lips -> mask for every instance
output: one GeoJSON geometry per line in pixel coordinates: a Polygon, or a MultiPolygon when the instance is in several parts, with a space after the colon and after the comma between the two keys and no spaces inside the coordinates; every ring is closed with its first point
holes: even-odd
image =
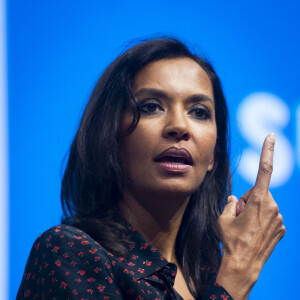
{"type": "Polygon", "coordinates": [[[160,154],[154,159],[156,162],[173,164],[188,165],[193,165],[194,163],[192,158],[190,154],[185,148],[180,148],[172,147],[167,149],[160,154]]]}

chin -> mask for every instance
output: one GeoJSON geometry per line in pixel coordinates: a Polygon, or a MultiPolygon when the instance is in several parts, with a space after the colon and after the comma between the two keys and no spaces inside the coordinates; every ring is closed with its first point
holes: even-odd
{"type": "MultiPolygon", "coordinates": [[[[168,197],[185,198],[190,197],[192,194],[196,192],[199,186],[200,185],[194,186],[186,185],[176,183],[178,184],[171,184],[163,185],[159,186],[152,190],[156,195],[160,195],[161,197],[165,197],[170,198],[168,197]]],[[[151,193],[149,190],[148,193],[150,192],[151,193]]]]}

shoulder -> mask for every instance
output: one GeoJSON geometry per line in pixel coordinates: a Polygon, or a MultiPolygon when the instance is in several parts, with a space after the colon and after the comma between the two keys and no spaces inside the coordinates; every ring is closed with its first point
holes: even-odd
{"type": "Polygon", "coordinates": [[[96,246],[101,248],[101,246],[93,239],[86,233],[78,228],[71,226],[63,224],[52,227],[40,235],[39,236],[34,243],[35,247],[39,247],[41,243],[45,243],[46,241],[46,246],[47,248],[52,247],[53,243],[57,242],[61,244],[66,244],[72,243],[71,247],[74,244],[71,242],[82,244],[93,244],[96,246]]]}
{"type": "Polygon", "coordinates": [[[38,295],[54,295],[61,299],[74,293],[78,295],[88,290],[94,293],[103,291],[105,287],[111,294],[112,290],[108,290],[108,286],[113,290],[113,295],[117,289],[113,283],[114,274],[113,261],[113,256],[104,248],[86,233],[79,229],[71,226],[64,225],[60,225],[49,229],[39,236],[36,240],[33,246],[25,268],[25,270],[17,298],[28,294],[29,292],[31,296],[38,295]]]}
{"type": "Polygon", "coordinates": [[[90,260],[97,260],[101,257],[105,257],[106,259],[110,259],[111,254],[96,241],[83,231],[75,227],[62,224],[51,228],[46,231],[39,236],[34,243],[29,257],[29,263],[32,257],[36,259],[41,257],[44,261],[47,255],[49,260],[49,258],[67,258],[72,257],[77,258],[81,260],[85,257],[90,260]]]}
{"type": "Polygon", "coordinates": [[[63,224],[52,227],[40,235],[39,236],[35,242],[35,244],[40,242],[46,241],[51,245],[54,240],[56,241],[60,241],[63,243],[65,242],[63,241],[76,240],[80,241],[84,240],[88,240],[88,241],[100,246],[99,244],[86,233],[78,228],[71,226],[63,224]]]}

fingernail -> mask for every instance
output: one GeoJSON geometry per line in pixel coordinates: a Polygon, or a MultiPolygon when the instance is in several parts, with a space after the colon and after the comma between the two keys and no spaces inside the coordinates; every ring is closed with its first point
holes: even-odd
{"type": "Polygon", "coordinates": [[[268,134],[270,135],[268,136],[270,141],[274,143],[275,143],[275,137],[276,137],[275,133],[270,133],[272,134],[268,134]]]}

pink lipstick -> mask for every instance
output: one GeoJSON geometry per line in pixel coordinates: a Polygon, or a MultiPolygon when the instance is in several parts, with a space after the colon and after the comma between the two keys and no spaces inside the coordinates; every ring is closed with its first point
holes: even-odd
{"type": "Polygon", "coordinates": [[[180,148],[172,147],[167,149],[157,156],[154,160],[160,167],[166,171],[178,173],[183,173],[189,170],[190,168],[194,163],[192,158],[190,154],[185,148],[180,148]]]}

